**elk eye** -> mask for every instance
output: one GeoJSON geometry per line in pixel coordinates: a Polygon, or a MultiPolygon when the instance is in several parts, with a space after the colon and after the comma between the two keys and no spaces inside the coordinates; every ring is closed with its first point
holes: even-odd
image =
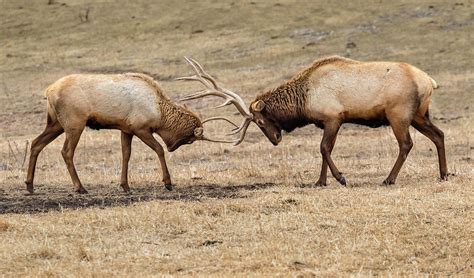
{"type": "Polygon", "coordinates": [[[264,125],[264,121],[259,119],[258,121],[257,119],[257,125],[262,126],[264,125]]]}

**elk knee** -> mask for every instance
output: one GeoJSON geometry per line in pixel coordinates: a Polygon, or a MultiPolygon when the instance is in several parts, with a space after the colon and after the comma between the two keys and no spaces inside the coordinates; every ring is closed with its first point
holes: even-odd
{"type": "Polygon", "coordinates": [[[440,146],[444,145],[444,135],[443,131],[439,130],[436,133],[436,137],[434,138],[434,142],[436,146],[440,147],[440,146]]]}
{"type": "Polygon", "coordinates": [[[437,133],[439,138],[442,140],[444,140],[444,132],[443,131],[438,129],[437,133]]]}
{"type": "Polygon", "coordinates": [[[73,152],[66,148],[63,148],[61,152],[62,155],[64,160],[67,162],[72,161],[73,153],[73,152]]]}
{"type": "Polygon", "coordinates": [[[162,147],[161,146],[157,148],[156,147],[155,151],[159,157],[164,157],[165,153],[162,147]]]}
{"type": "Polygon", "coordinates": [[[320,147],[320,152],[324,155],[328,155],[330,152],[330,147],[328,143],[322,143],[320,147]]]}
{"type": "Polygon", "coordinates": [[[39,147],[37,142],[33,142],[32,144],[31,151],[31,155],[38,155],[42,149],[43,148],[39,147]]]}
{"type": "Polygon", "coordinates": [[[67,150],[63,148],[61,151],[62,156],[65,160],[67,157],[67,150]]]}
{"type": "Polygon", "coordinates": [[[402,144],[401,144],[400,148],[401,152],[405,153],[409,153],[413,146],[413,142],[410,140],[407,141],[402,144]]]}

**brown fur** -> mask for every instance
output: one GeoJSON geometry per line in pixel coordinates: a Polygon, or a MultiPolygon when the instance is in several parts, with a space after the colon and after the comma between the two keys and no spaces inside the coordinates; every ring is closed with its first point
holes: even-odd
{"type": "Polygon", "coordinates": [[[384,184],[393,184],[413,144],[408,129],[411,124],[435,143],[438,153],[441,179],[446,179],[447,171],[443,132],[431,123],[428,117],[429,104],[432,93],[438,86],[435,81],[424,72],[406,63],[380,62],[362,62],[335,56],[314,61],[312,65],[298,73],[290,80],[273,90],[257,96],[253,103],[264,101],[264,110],[252,111],[256,123],[273,144],[277,145],[281,139],[280,133],[282,129],[289,132],[296,128],[312,123],[324,129],[321,150],[323,161],[320,178],[316,184],[326,185],[326,174],[328,166],[336,179],[342,184],[346,184],[346,180],[336,167],[330,156],[340,126],[344,123],[353,123],[377,127],[390,124],[399,144],[400,152],[396,162],[384,184]]]}
{"type": "Polygon", "coordinates": [[[195,129],[202,126],[201,120],[197,115],[185,108],[175,104],[164,94],[157,82],[147,75],[136,73],[128,73],[120,75],[70,75],[59,80],[48,87],[45,92],[48,102],[47,125],[43,133],[32,142],[30,158],[26,183],[28,192],[33,192],[33,183],[37,157],[44,147],[64,132],[66,136],[62,154],[77,192],[82,193],[87,193],[78,177],[73,160],[75,149],[84,128],[88,126],[94,129],[119,129],[122,133],[121,138],[123,159],[122,166],[121,185],[125,192],[129,191],[128,180],[128,163],[130,156],[132,139],[135,135],[156,152],[160,161],[163,177],[163,181],[167,189],[171,189],[171,179],[166,163],[163,149],[152,133],[157,132],[166,144],[169,151],[173,151],[183,144],[189,144],[198,139],[195,135],[195,129]],[[133,77],[145,82],[129,82],[133,77]]]}

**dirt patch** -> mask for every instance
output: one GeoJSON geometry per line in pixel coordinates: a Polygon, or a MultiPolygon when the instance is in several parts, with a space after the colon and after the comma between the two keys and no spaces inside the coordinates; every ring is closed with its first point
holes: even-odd
{"type": "Polygon", "coordinates": [[[0,191],[0,214],[13,213],[40,213],[52,211],[60,211],[64,209],[79,209],[93,207],[99,207],[101,208],[119,206],[126,206],[138,202],[143,202],[155,200],[168,200],[197,201],[210,198],[216,199],[237,198],[246,198],[249,191],[262,190],[276,185],[272,183],[258,183],[256,184],[233,185],[223,186],[213,184],[195,185],[183,187],[176,187],[171,192],[160,186],[155,186],[132,188],[131,194],[126,194],[117,189],[111,188],[110,185],[101,185],[90,187],[89,194],[80,195],[69,190],[50,186],[38,186],[34,194],[26,194],[23,188],[9,191],[0,191]]]}

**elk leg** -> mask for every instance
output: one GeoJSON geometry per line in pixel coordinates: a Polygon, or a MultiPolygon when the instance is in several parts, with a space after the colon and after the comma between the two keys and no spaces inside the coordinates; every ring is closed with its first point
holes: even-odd
{"type": "MultiPolygon", "coordinates": [[[[337,168],[332,160],[331,156],[331,152],[333,148],[338,131],[340,127],[340,123],[325,123],[324,131],[323,136],[320,147],[320,150],[323,158],[326,162],[330,169],[332,174],[341,185],[346,185],[346,180],[341,174],[337,168]]],[[[322,171],[324,170],[322,166],[322,171]]]]}
{"type": "Polygon", "coordinates": [[[397,159],[388,177],[384,180],[383,185],[394,184],[399,172],[411,149],[413,145],[409,132],[409,125],[401,122],[397,122],[395,123],[390,123],[395,136],[398,142],[399,146],[399,154],[397,159]]]}
{"type": "Polygon", "coordinates": [[[164,184],[166,189],[170,190],[172,189],[172,185],[170,176],[166,162],[163,148],[162,147],[156,139],[154,138],[152,133],[148,130],[143,130],[145,131],[141,131],[135,132],[135,135],[140,138],[143,142],[156,152],[159,158],[160,164],[162,169],[163,179],[164,184]]]}
{"type": "Polygon", "coordinates": [[[27,174],[27,178],[25,182],[28,192],[32,193],[34,192],[34,188],[33,184],[34,178],[37,159],[39,154],[44,148],[61,134],[64,132],[58,121],[54,123],[48,123],[44,131],[36,138],[32,142],[31,146],[29,164],[27,174]]]}
{"type": "Polygon", "coordinates": [[[122,156],[122,165],[121,180],[121,184],[120,184],[124,191],[125,192],[129,192],[130,190],[128,182],[128,164],[130,159],[131,153],[131,147],[133,136],[132,134],[128,134],[124,132],[121,132],[121,136],[122,156]]]}
{"type": "MultiPolygon", "coordinates": [[[[327,184],[327,173],[328,165],[326,161],[323,156],[322,161],[322,163],[320,176],[318,180],[315,185],[316,186],[326,186],[327,184]]],[[[336,141],[337,133],[336,134],[330,146],[330,148],[329,153],[331,154],[336,141]]]]}
{"type": "Polygon", "coordinates": [[[438,159],[439,160],[440,178],[442,180],[447,180],[448,175],[446,158],[444,140],[444,134],[441,130],[431,123],[430,119],[426,116],[421,117],[416,115],[411,125],[421,133],[430,139],[435,145],[437,149],[438,159]]]}
{"type": "Polygon", "coordinates": [[[61,152],[72,180],[73,184],[76,189],[76,192],[83,194],[87,193],[87,191],[82,185],[77,174],[73,161],[75,150],[83,130],[83,128],[78,128],[76,129],[69,129],[65,131],[66,135],[66,139],[64,143],[63,148],[61,152]]]}

